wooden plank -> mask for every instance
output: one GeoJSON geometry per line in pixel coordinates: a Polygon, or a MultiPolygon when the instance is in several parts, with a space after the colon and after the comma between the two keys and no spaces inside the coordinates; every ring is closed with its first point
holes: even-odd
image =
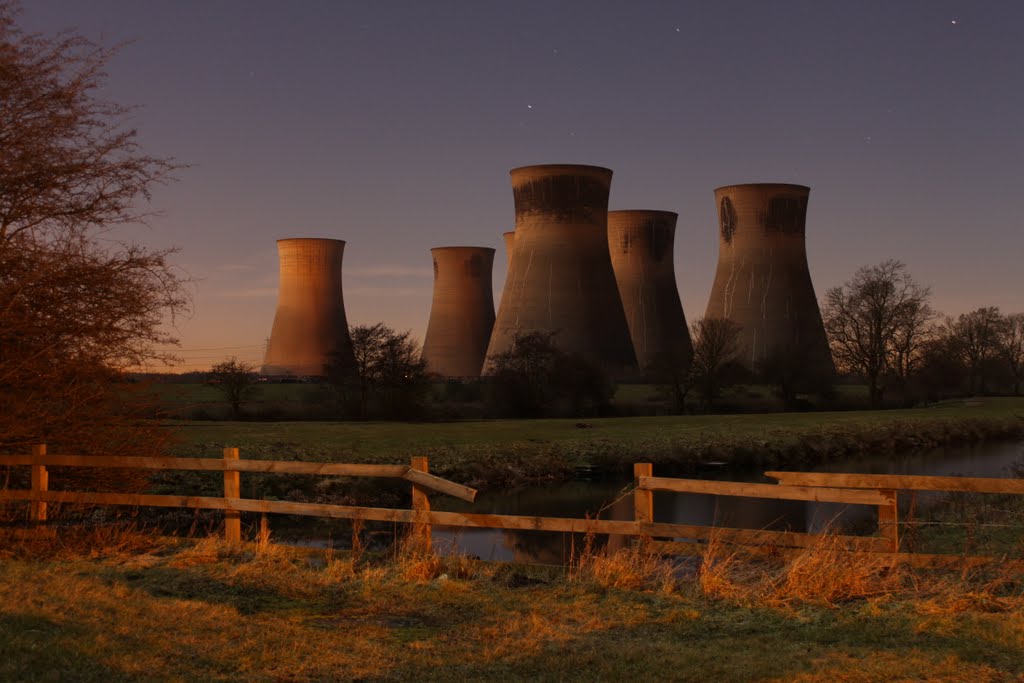
{"type": "MultiPolygon", "coordinates": [[[[31,488],[34,494],[41,494],[48,490],[48,472],[42,461],[46,454],[47,448],[45,444],[32,445],[31,488]]],[[[47,504],[40,496],[36,495],[30,503],[29,517],[31,522],[36,524],[45,523],[47,519],[47,504]]]]}
{"type": "MultiPolygon", "coordinates": [[[[225,540],[229,543],[241,543],[240,511],[226,510],[224,514],[225,534],[225,540]]],[[[241,499],[240,472],[226,470],[223,475],[224,479],[224,499],[241,499]]],[[[238,460],[239,453],[237,448],[228,447],[223,449],[224,461],[238,460]]]]}
{"type": "MultiPolygon", "coordinates": [[[[413,531],[414,537],[420,550],[429,551],[431,544],[432,537],[429,519],[430,503],[426,488],[417,482],[412,484],[412,506],[416,516],[417,522],[414,526],[413,531]]],[[[420,474],[429,477],[428,471],[429,466],[427,457],[417,456],[411,458],[410,473],[420,474]]]]}
{"type": "MultiPolygon", "coordinates": [[[[219,458],[188,458],[166,457],[55,455],[42,457],[41,464],[56,467],[81,467],[203,471],[229,471],[304,474],[339,476],[402,478],[409,469],[407,465],[388,465],[304,462],[298,461],[248,460],[227,461],[219,458]]],[[[0,456],[0,465],[33,465],[33,456],[24,455],[0,456]]]]}
{"type": "MultiPolygon", "coordinates": [[[[686,538],[704,541],[716,538],[728,543],[802,548],[811,547],[823,542],[822,535],[784,531],[745,529],[677,524],[655,523],[642,525],[642,532],[652,537],[663,538],[686,538]]],[[[884,552],[890,549],[890,541],[885,538],[842,535],[832,536],[836,543],[856,550],[884,552]]]]}
{"type": "Polygon", "coordinates": [[[473,502],[477,494],[476,490],[436,476],[424,471],[417,470],[413,467],[408,469],[401,477],[420,487],[428,488],[469,502],[473,502]]]}
{"type": "Polygon", "coordinates": [[[880,536],[886,538],[889,542],[891,552],[899,552],[899,544],[898,511],[896,490],[883,490],[882,493],[891,496],[893,500],[892,504],[878,506],[878,528],[880,536]]]}
{"type": "Polygon", "coordinates": [[[640,525],[633,521],[540,517],[431,511],[430,518],[432,523],[445,526],[547,531],[632,535],[640,535],[640,525]]]}
{"type": "Polygon", "coordinates": [[[792,486],[824,486],[855,489],[888,489],[974,492],[979,493],[991,493],[1024,494],[1024,479],[910,475],[792,472],[772,471],[764,473],[767,476],[779,480],[780,484],[792,486]]]}
{"type": "MultiPolygon", "coordinates": [[[[982,567],[998,562],[1000,567],[1011,571],[1024,572],[1024,561],[995,557],[935,554],[875,552],[853,550],[841,552],[853,556],[873,556],[896,565],[905,565],[917,568],[944,569],[957,569],[982,567]]],[[[699,542],[657,541],[651,544],[651,550],[668,555],[701,556],[707,551],[707,545],[699,542]]],[[[762,557],[768,555],[790,558],[799,556],[809,551],[799,548],[773,548],[761,546],[736,546],[729,548],[729,552],[735,551],[739,553],[755,557],[762,557]]]]}
{"type": "Polygon", "coordinates": [[[642,488],[639,483],[642,477],[651,478],[653,472],[651,463],[634,463],[634,476],[638,487],[633,491],[634,507],[634,518],[638,523],[647,524],[653,522],[653,492],[649,490],[642,488]]]}
{"type": "Polygon", "coordinates": [[[643,489],[745,497],[813,501],[855,504],[874,505],[891,504],[891,499],[876,491],[867,491],[838,488],[802,487],[767,484],[651,477],[640,477],[639,484],[643,489]]]}

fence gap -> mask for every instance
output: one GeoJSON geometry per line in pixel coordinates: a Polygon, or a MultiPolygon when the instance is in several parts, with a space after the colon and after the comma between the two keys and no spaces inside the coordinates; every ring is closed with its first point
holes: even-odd
{"type": "MultiPolygon", "coordinates": [[[[240,512],[236,510],[225,510],[224,514],[225,534],[225,540],[230,543],[241,543],[241,527],[240,512]]],[[[224,470],[224,499],[237,499],[241,497],[240,472],[224,470]]],[[[239,448],[228,447],[223,449],[223,457],[225,461],[239,459],[239,448]]]]}

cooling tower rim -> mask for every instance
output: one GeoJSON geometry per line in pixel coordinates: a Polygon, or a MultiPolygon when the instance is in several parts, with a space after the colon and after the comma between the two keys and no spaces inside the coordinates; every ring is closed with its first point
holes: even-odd
{"type": "Polygon", "coordinates": [[[277,244],[286,243],[328,243],[345,245],[347,241],[331,238],[301,237],[296,237],[292,238],[283,238],[275,240],[277,244]]]}
{"type": "Polygon", "coordinates": [[[517,174],[522,174],[528,171],[545,171],[549,173],[557,171],[561,171],[567,174],[574,171],[579,174],[593,173],[606,174],[610,177],[614,173],[611,169],[601,166],[582,164],[536,164],[512,168],[508,173],[514,178],[517,174]]]}
{"type": "Polygon", "coordinates": [[[512,235],[516,234],[515,233],[515,230],[509,230],[511,231],[506,231],[502,233],[503,236],[512,235]]]}
{"type": "Polygon", "coordinates": [[[764,190],[771,189],[782,189],[809,193],[811,189],[809,186],[787,183],[741,183],[737,184],[726,185],[715,188],[714,193],[718,194],[725,191],[735,189],[760,189],[764,190]]]}
{"type": "Polygon", "coordinates": [[[643,209],[617,209],[608,211],[609,217],[613,214],[621,216],[663,216],[678,219],[679,214],[676,212],[665,210],[643,209]]]}
{"type": "Polygon", "coordinates": [[[493,253],[497,250],[491,247],[459,245],[455,245],[451,246],[444,246],[434,247],[430,249],[432,253],[436,251],[446,251],[465,250],[481,252],[489,252],[493,253]]]}

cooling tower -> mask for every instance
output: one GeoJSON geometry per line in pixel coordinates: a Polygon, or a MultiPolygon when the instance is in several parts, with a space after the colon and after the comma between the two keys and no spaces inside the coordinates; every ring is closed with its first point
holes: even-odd
{"type": "Polygon", "coordinates": [[[553,333],[555,342],[563,351],[580,353],[599,363],[611,376],[620,377],[637,373],[636,362],[609,254],[607,235],[607,206],[612,172],[606,168],[578,165],[542,165],[518,168],[511,171],[516,216],[514,249],[487,355],[488,364],[498,355],[510,349],[517,333],[540,332],[553,333]]]}
{"type": "Polygon", "coordinates": [[[331,351],[340,353],[342,362],[355,366],[342,295],[342,264],[345,242],[331,239],[297,238],[277,240],[280,265],[280,279],[278,303],[262,371],[266,375],[321,376],[331,351]]]}
{"type": "Polygon", "coordinates": [[[688,364],[692,356],[693,348],[675,280],[673,248],[677,214],[672,212],[648,210],[625,210],[608,212],[608,236],[610,255],[637,360],[641,368],[647,368],[661,358],[677,363],[688,364]]]}
{"type": "Polygon", "coordinates": [[[770,352],[781,351],[802,358],[807,367],[820,376],[831,376],[834,369],[808,267],[805,245],[805,225],[809,187],[788,184],[745,184],[717,188],[715,192],[720,221],[720,242],[718,266],[706,313],[707,317],[728,318],[742,326],[740,361],[753,371],[770,352]]]}
{"type": "Polygon", "coordinates": [[[515,242],[515,231],[510,231],[503,233],[503,236],[507,259],[507,266],[511,266],[512,255],[515,242]]]}
{"type": "Polygon", "coordinates": [[[432,307],[423,346],[422,358],[427,363],[427,371],[449,377],[476,377],[480,375],[495,319],[492,286],[492,272],[495,249],[481,247],[439,247],[431,250],[433,260],[434,280],[432,307]]]}

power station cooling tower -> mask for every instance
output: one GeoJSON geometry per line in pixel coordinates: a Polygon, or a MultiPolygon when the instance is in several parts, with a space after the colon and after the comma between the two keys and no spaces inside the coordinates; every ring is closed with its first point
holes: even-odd
{"type": "Polygon", "coordinates": [[[688,364],[692,356],[693,348],[675,280],[673,248],[677,214],[672,212],[648,210],[624,210],[608,212],[608,237],[611,259],[638,363],[644,369],[663,359],[675,363],[688,364]]]}
{"type": "Polygon", "coordinates": [[[503,232],[503,236],[507,259],[507,265],[511,266],[512,255],[515,242],[515,232],[513,231],[503,232]]]}
{"type": "Polygon", "coordinates": [[[513,253],[488,351],[486,371],[495,357],[512,348],[516,334],[534,332],[553,333],[555,344],[565,352],[578,352],[600,364],[611,376],[621,377],[637,373],[636,360],[609,255],[607,233],[607,208],[612,170],[582,165],[541,165],[518,168],[511,171],[516,217],[513,253]]]}
{"type": "Polygon", "coordinates": [[[492,272],[495,249],[481,247],[439,247],[431,250],[433,260],[434,284],[431,312],[424,341],[422,357],[427,365],[427,371],[449,377],[476,377],[480,375],[495,319],[492,285],[492,272]]]}
{"type": "Polygon", "coordinates": [[[808,267],[805,245],[805,222],[810,189],[804,186],[785,184],[744,184],[717,188],[715,194],[720,221],[720,242],[718,266],[706,313],[706,317],[727,318],[742,326],[740,361],[750,369],[757,370],[758,363],[774,352],[785,353],[792,358],[800,358],[805,368],[820,376],[832,376],[834,368],[808,267]]]}
{"type": "Polygon", "coordinates": [[[355,364],[342,295],[342,263],[345,241],[331,239],[298,238],[277,240],[280,265],[280,279],[278,303],[262,371],[266,375],[321,376],[332,352],[338,353],[340,362],[353,368],[355,364]]]}

